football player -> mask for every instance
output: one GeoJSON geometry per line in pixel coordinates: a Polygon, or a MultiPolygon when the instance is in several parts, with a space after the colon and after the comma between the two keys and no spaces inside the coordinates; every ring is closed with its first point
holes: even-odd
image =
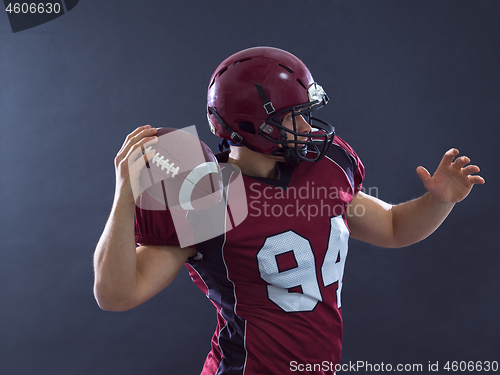
{"type": "Polygon", "coordinates": [[[416,169],[428,192],[420,198],[393,206],[361,191],[364,174],[363,164],[353,149],[334,133],[334,127],[314,116],[317,110],[328,103],[328,97],[320,85],[315,82],[306,66],[295,56],[278,48],[258,47],[241,51],[224,60],[216,69],[209,83],[207,99],[207,115],[212,132],[223,139],[217,161],[240,167],[246,189],[248,216],[241,224],[221,235],[187,248],[180,248],[169,210],[149,211],[136,207],[130,181],[136,181],[140,173],[139,163],[128,163],[141,156],[139,147],[155,140],[156,129],[146,125],[129,134],[116,157],[116,193],[110,217],[95,251],[95,297],[100,307],[106,310],[128,310],[144,302],[168,286],[185,263],[194,282],[210,299],[217,309],[217,326],[202,374],[284,374],[299,370],[330,375],[340,361],[342,338],[341,291],[349,236],[382,247],[404,247],[426,238],[443,222],[455,204],[467,196],[474,184],[481,184],[485,181],[476,174],[479,170],[466,156],[459,157],[456,149],[447,150],[433,176],[421,166],[416,169]]]}

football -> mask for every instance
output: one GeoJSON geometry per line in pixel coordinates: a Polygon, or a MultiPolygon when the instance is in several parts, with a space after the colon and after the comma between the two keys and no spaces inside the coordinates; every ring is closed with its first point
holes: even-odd
{"type": "Polygon", "coordinates": [[[147,147],[144,151],[155,150],[154,156],[141,171],[140,180],[141,186],[146,189],[142,194],[149,194],[164,210],[166,205],[171,208],[179,207],[186,211],[199,210],[212,207],[221,201],[223,190],[223,182],[220,168],[215,156],[207,145],[198,138],[194,126],[183,129],[177,129],[165,127],[157,129],[158,141],[153,145],[147,147]]]}

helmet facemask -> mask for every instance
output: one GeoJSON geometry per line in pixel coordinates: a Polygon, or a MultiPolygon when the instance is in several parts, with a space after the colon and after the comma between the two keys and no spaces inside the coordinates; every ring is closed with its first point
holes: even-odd
{"type": "Polygon", "coordinates": [[[285,109],[271,115],[267,121],[261,125],[258,134],[280,146],[270,153],[275,156],[283,156],[288,164],[298,164],[303,161],[316,162],[323,158],[331,145],[335,134],[333,126],[322,120],[312,116],[312,112],[324,106],[328,101],[328,97],[322,88],[314,82],[308,90],[310,102],[285,109]],[[298,133],[297,116],[302,116],[303,120],[309,124],[311,128],[310,133],[298,133]],[[294,129],[283,126],[282,121],[290,112],[294,129]],[[274,139],[268,135],[274,132],[274,128],[278,128],[280,136],[278,140],[274,139]]]}

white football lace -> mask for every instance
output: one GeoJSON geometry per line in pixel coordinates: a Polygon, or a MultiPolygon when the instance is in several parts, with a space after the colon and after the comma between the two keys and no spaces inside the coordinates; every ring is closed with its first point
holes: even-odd
{"type": "MultiPolygon", "coordinates": [[[[155,163],[158,167],[161,167],[161,170],[166,172],[167,176],[171,171],[172,173],[172,178],[176,176],[179,172],[179,166],[175,167],[174,166],[174,162],[170,163],[169,164],[169,159],[165,159],[160,153],[157,153],[155,149],[154,151],[156,152],[154,157],[151,161],[151,163],[155,163]]],[[[152,146],[148,146],[150,147],[146,148],[145,152],[147,152],[152,149],[152,146]]]]}

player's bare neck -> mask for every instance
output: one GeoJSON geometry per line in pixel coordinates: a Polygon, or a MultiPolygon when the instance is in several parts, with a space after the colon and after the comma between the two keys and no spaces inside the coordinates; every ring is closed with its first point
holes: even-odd
{"type": "Polygon", "coordinates": [[[266,178],[278,178],[278,172],[276,166],[277,158],[275,157],[255,152],[243,146],[231,146],[228,162],[236,165],[241,169],[242,173],[248,176],[266,178]]]}

